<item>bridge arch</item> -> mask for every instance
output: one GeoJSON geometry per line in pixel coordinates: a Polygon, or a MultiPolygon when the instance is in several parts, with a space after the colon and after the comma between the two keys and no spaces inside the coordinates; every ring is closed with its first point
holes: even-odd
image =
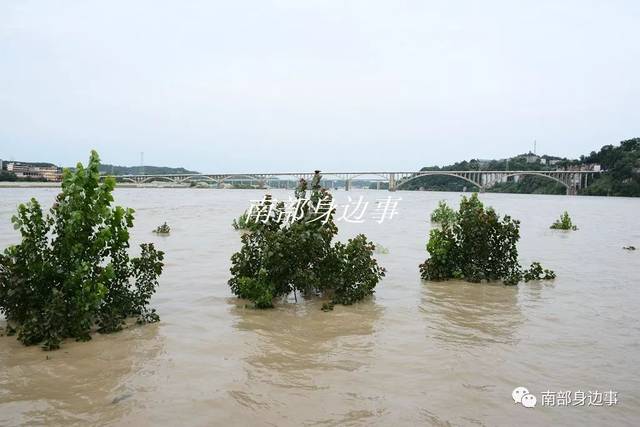
{"type": "Polygon", "coordinates": [[[128,177],[122,177],[114,176],[114,177],[116,180],[117,181],[133,183],[138,183],[135,179],[128,177]]]}
{"type": "Polygon", "coordinates": [[[271,178],[267,177],[261,177],[253,175],[245,174],[240,174],[236,175],[224,176],[217,181],[221,183],[227,180],[244,179],[248,179],[256,181],[267,180],[271,178]]]}
{"type": "Polygon", "coordinates": [[[176,180],[172,178],[164,176],[160,176],[154,177],[156,176],[150,176],[152,177],[147,177],[137,182],[141,184],[145,183],[149,183],[155,181],[162,181],[167,182],[176,183],[176,180]]]}
{"type": "Polygon", "coordinates": [[[179,183],[194,182],[208,181],[209,182],[216,182],[218,181],[213,178],[205,175],[199,176],[193,175],[195,176],[187,176],[182,179],[179,179],[175,182],[179,183]]]}
{"type": "Polygon", "coordinates": [[[403,179],[397,181],[396,189],[400,189],[400,187],[409,182],[421,177],[430,176],[449,176],[459,178],[468,182],[472,184],[482,190],[482,186],[478,183],[466,177],[457,174],[438,171],[437,173],[430,173],[428,172],[422,173],[403,179]]]}
{"type": "Polygon", "coordinates": [[[553,176],[549,174],[544,174],[536,172],[520,171],[519,172],[505,175],[501,176],[504,178],[508,178],[514,176],[520,176],[524,175],[537,176],[544,177],[555,181],[558,183],[562,184],[565,188],[569,188],[569,185],[565,182],[560,179],[553,176]]]}
{"type": "Polygon", "coordinates": [[[389,178],[389,174],[371,173],[370,174],[364,173],[360,173],[362,174],[353,175],[349,176],[349,179],[352,180],[362,176],[376,176],[388,181],[390,177],[389,178]]]}

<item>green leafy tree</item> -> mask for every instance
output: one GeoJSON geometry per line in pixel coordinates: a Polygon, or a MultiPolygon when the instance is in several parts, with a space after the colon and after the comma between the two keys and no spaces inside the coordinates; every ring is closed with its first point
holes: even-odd
{"type": "Polygon", "coordinates": [[[12,330],[25,345],[41,344],[47,350],[57,349],[63,339],[89,340],[91,331],[95,327],[101,332],[112,332],[121,329],[127,317],[136,317],[139,323],[159,321],[158,315],[147,307],[150,299],[158,284],[157,280],[162,271],[163,252],[155,250],[152,244],[141,245],[141,255],[136,258],[129,258],[129,230],[133,225],[133,210],[112,205],[115,182],[111,177],[100,182],[98,153],[92,151],[87,168],[79,163],[73,172],[66,170],[63,175],[62,189],[49,213],[45,215],[38,201],[32,198],[28,204],[21,204],[12,220],[22,239],[20,243],[6,249],[0,257],[0,310],[6,317],[12,330]]]}
{"type": "Polygon", "coordinates": [[[571,219],[567,211],[566,211],[561,215],[560,219],[556,220],[550,227],[550,229],[567,230],[572,230],[574,231],[578,229],[576,225],[573,224],[571,219]]]}
{"type": "Polygon", "coordinates": [[[256,223],[253,221],[249,221],[249,213],[245,211],[245,212],[238,217],[238,218],[233,220],[232,225],[235,230],[242,231],[250,230],[255,228],[256,223]]]}
{"type": "Polygon", "coordinates": [[[372,256],[376,246],[360,234],[347,242],[332,244],[332,240],[338,230],[333,219],[335,210],[332,206],[330,193],[320,185],[321,175],[317,171],[311,183],[310,195],[307,200],[308,183],[301,179],[295,193],[296,199],[308,202],[301,203],[293,221],[285,221],[283,202],[274,204],[270,196],[266,196],[264,200],[250,212],[247,221],[251,225],[243,236],[241,250],[232,256],[231,278],[229,284],[233,293],[239,297],[251,300],[257,308],[271,308],[275,298],[298,292],[307,295],[323,295],[331,298],[332,303],[351,304],[373,294],[376,285],[385,273],[372,256]]]}
{"type": "Polygon", "coordinates": [[[447,204],[444,200],[438,202],[437,208],[433,211],[430,218],[431,222],[439,224],[452,223],[456,218],[456,212],[450,207],[447,204]]]}
{"type": "MultiPolygon", "coordinates": [[[[422,278],[426,280],[436,280],[461,279],[472,282],[503,280],[505,284],[514,285],[523,279],[529,279],[536,276],[537,268],[528,275],[521,268],[518,262],[517,242],[519,238],[519,221],[507,216],[500,218],[493,208],[485,208],[475,192],[470,198],[463,197],[454,222],[445,222],[440,229],[431,229],[427,248],[430,256],[420,267],[422,278]]],[[[553,272],[546,270],[547,276],[549,279],[553,272]]]]}

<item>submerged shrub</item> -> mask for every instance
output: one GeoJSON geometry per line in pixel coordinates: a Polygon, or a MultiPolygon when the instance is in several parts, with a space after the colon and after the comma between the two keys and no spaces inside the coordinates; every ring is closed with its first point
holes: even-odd
{"type": "Polygon", "coordinates": [[[157,234],[170,234],[171,229],[167,222],[164,222],[164,223],[156,228],[153,232],[157,234]]]}
{"type": "Polygon", "coordinates": [[[232,225],[235,230],[242,230],[246,229],[248,214],[249,213],[245,212],[238,217],[238,218],[233,220],[232,225]]]}
{"type": "Polygon", "coordinates": [[[375,248],[374,252],[378,254],[389,254],[390,252],[388,248],[384,246],[379,243],[375,243],[375,248]]]}
{"type": "Polygon", "coordinates": [[[529,269],[523,272],[523,278],[525,282],[536,280],[550,280],[555,279],[556,276],[554,271],[548,269],[544,269],[539,262],[532,262],[532,263],[529,269]]]}
{"type": "Polygon", "coordinates": [[[235,230],[244,231],[248,231],[254,229],[257,222],[249,220],[249,214],[246,210],[245,212],[238,217],[238,218],[233,220],[232,225],[235,230]]]}
{"type": "Polygon", "coordinates": [[[436,223],[442,225],[447,224],[451,224],[456,218],[456,212],[450,207],[447,204],[444,200],[438,201],[438,206],[432,213],[430,218],[431,222],[436,223]]]}
{"type": "Polygon", "coordinates": [[[555,221],[550,227],[550,229],[568,230],[572,230],[574,231],[578,229],[576,225],[573,224],[571,219],[567,211],[566,211],[561,215],[560,219],[555,221]]]}
{"type": "Polygon", "coordinates": [[[493,208],[485,208],[475,192],[470,198],[463,197],[453,222],[443,224],[441,229],[431,229],[427,247],[430,257],[420,267],[421,275],[424,280],[435,280],[460,279],[473,282],[501,280],[508,285],[514,285],[523,279],[537,277],[543,274],[540,278],[550,278],[554,273],[547,269],[538,274],[539,263],[532,264],[532,271],[522,271],[518,261],[517,243],[519,239],[519,221],[507,216],[500,218],[493,208]]]}
{"type": "Polygon", "coordinates": [[[296,199],[307,202],[300,204],[295,216],[287,221],[283,202],[274,204],[269,195],[247,215],[248,233],[243,234],[241,250],[232,256],[231,278],[229,284],[233,293],[239,297],[251,300],[257,309],[273,307],[273,299],[297,292],[307,295],[322,295],[331,298],[331,304],[351,304],[374,293],[375,287],[386,271],[377,264],[373,256],[375,245],[360,234],[346,243],[331,243],[338,230],[333,219],[335,211],[332,205],[330,193],[320,186],[321,175],[317,171],[311,183],[310,197],[307,198],[307,182],[301,179],[295,193],[296,199]]]}
{"type": "Polygon", "coordinates": [[[109,177],[100,183],[98,154],[93,150],[86,170],[79,162],[75,171],[64,170],[62,189],[49,213],[45,216],[37,199],[21,205],[12,220],[22,238],[21,243],[8,247],[0,257],[0,309],[21,342],[26,345],[41,344],[47,350],[57,349],[63,339],[89,340],[91,331],[95,327],[101,332],[112,332],[121,329],[127,317],[136,317],[139,323],[159,321],[158,315],[147,307],[150,299],[158,284],[157,280],[162,271],[163,252],[156,250],[152,244],[142,244],[140,257],[129,258],[129,230],[133,225],[133,210],[118,206],[112,207],[115,180],[109,177]]]}

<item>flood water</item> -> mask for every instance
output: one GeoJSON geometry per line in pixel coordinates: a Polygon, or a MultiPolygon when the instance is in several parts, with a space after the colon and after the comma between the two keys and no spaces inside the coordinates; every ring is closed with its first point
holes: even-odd
{"type": "MultiPolygon", "coordinates": [[[[404,425],[640,425],[640,251],[624,251],[621,246],[640,246],[640,199],[522,195],[481,194],[482,201],[521,220],[520,254],[523,265],[535,260],[556,271],[556,281],[523,283],[518,286],[420,281],[418,266],[425,258],[429,214],[442,198],[457,206],[459,193],[363,191],[334,191],[338,205],[363,195],[372,214],[376,198],[400,197],[397,216],[380,224],[367,214],[359,224],[338,221],[341,240],[361,232],[390,251],[375,256],[388,271],[372,299],[325,314],[319,300],[279,302],[274,310],[254,311],[232,295],[227,285],[231,254],[240,247],[240,236],[229,224],[254,200],[262,197],[264,190],[161,189],[116,189],[116,203],[136,209],[135,242],[153,242],[166,253],[166,266],[152,304],[161,315],[161,323],[133,327],[112,335],[97,335],[88,343],[64,342],[61,350],[50,352],[23,346],[13,337],[0,337],[0,425],[277,425],[281,426],[404,425]],[[541,394],[546,391],[617,391],[618,404],[611,406],[541,406],[541,394]],[[514,403],[510,395],[516,386],[524,386],[539,399],[537,407],[529,409],[514,403]],[[548,227],[566,208],[580,229],[575,232],[551,231],[548,227]],[[155,235],[150,231],[166,220],[173,230],[168,238],[155,235]]],[[[18,241],[10,220],[18,203],[34,196],[49,207],[58,189],[0,189],[0,248],[18,241]]],[[[292,192],[272,190],[274,197],[286,199],[292,192]]]]}

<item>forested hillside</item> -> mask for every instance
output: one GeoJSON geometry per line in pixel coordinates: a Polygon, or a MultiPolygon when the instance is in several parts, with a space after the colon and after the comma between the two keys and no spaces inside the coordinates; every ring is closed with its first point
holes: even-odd
{"type": "MultiPolygon", "coordinates": [[[[421,171],[432,170],[442,171],[451,170],[463,171],[468,170],[510,171],[517,170],[552,170],[570,168],[591,167],[598,164],[606,172],[596,177],[587,189],[581,190],[580,194],[591,195],[632,196],[640,196],[640,137],[623,141],[618,145],[605,145],[598,152],[594,151],[587,156],[582,156],[578,159],[567,159],[544,155],[535,161],[531,161],[531,153],[500,160],[469,160],[442,167],[435,166],[422,168],[421,171]]],[[[517,180],[497,184],[487,191],[493,192],[555,194],[565,194],[565,188],[561,185],[543,177],[531,176],[522,176],[517,180]]],[[[422,177],[409,182],[402,188],[407,190],[454,191],[473,191],[478,189],[471,184],[459,178],[439,175],[422,177]]]]}

